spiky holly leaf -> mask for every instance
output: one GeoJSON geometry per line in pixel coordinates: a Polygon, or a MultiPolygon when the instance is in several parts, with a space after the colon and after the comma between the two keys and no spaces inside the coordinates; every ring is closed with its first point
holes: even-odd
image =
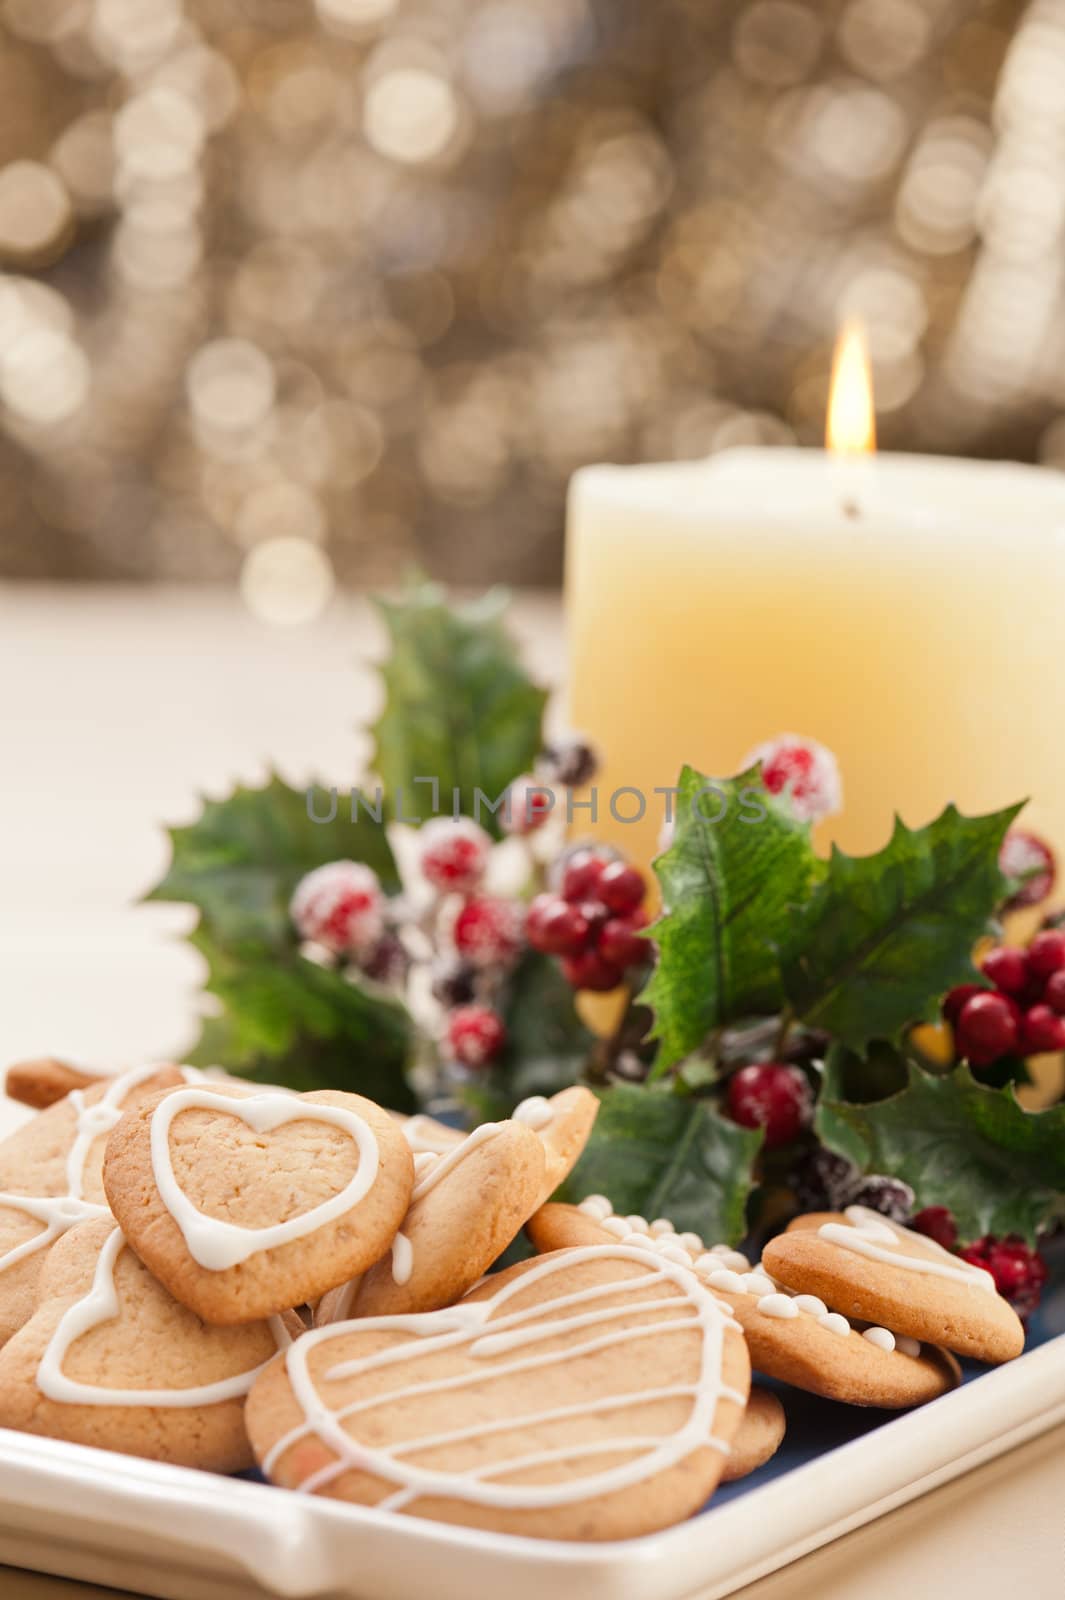
{"type": "Polygon", "coordinates": [[[461,1097],[484,1119],[506,1118],[521,1100],[533,1095],[550,1095],[578,1081],[596,1041],[577,1013],[574,990],[565,980],[556,961],[531,950],[525,954],[505,986],[501,1007],[508,1038],[502,1060],[488,1071],[477,1073],[461,1097]]]}
{"type": "Polygon", "coordinates": [[[331,798],[321,790],[296,790],[274,775],[262,789],[238,787],[223,801],[206,801],[200,817],[193,824],[168,830],[173,854],[168,871],[146,898],[190,903],[199,910],[202,921],[222,943],[248,942],[270,948],[285,948],[293,942],[288,909],[293,890],[304,875],[323,864],[345,858],[365,862],[377,872],[387,893],[399,888],[398,874],[383,825],[359,809],[353,822],[350,807],[339,796],[334,819],[325,823],[313,820],[311,812],[327,817],[331,798]]]}
{"type": "Polygon", "coordinates": [[[951,986],[974,978],[972,950],[1001,899],[1006,884],[997,862],[1002,838],[1021,806],[982,816],[968,818],[949,805],[933,823],[914,831],[897,819],[892,839],[882,851],[866,857],[849,857],[834,847],[825,876],[807,904],[799,906],[780,928],[780,958],[785,994],[798,1017],[860,1051],[873,1038],[894,1038],[906,1024],[935,1015],[940,998],[951,986]]]}
{"type": "Polygon", "coordinates": [[[735,1242],[744,1234],[746,1201],[752,1187],[752,1167],[762,1140],[761,1130],[746,1130],[720,1116],[709,1102],[681,1096],[660,1088],[616,1084],[602,1092],[600,1111],[585,1150],[557,1197],[575,1203],[593,1193],[607,1194],[617,1213],[670,1218],[678,1229],[697,1231],[707,1243],[735,1242]]]}
{"type": "Polygon", "coordinates": [[[816,1128],[824,1143],[868,1171],[897,1177],[913,1186],[920,1206],[943,1205],[953,1212],[963,1241],[987,1234],[1020,1233],[1032,1242],[1037,1228],[1055,1215],[1065,1214],[1065,1103],[1040,1112],[1027,1112],[1019,1105],[1012,1087],[993,1088],[978,1084],[965,1065],[946,1075],[932,1075],[911,1064],[906,1088],[888,1098],[859,1105],[840,1100],[831,1067],[827,1067],[823,1095],[816,1115],[816,1128]]]}
{"type": "Polygon", "coordinates": [[[758,765],[728,780],[711,780],[686,765],[679,780],[673,845],[654,862],[665,910],[651,932],[660,950],[657,965],[641,998],[656,1014],[651,1035],[660,1041],[654,1072],[656,1077],[698,1048],[713,1030],[745,1016],[776,1011],[782,999],[776,947],[793,903],[805,899],[822,866],[811,847],[809,825],[796,819],[786,799],[772,796],[762,787],[758,765]]]}
{"type": "Polygon", "coordinates": [[[501,623],[507,597],[496,590],[467,605],[451,608],[438,585],[420,581],[398,602],[378,601],[389,631],[392,652],[381,669],[387,693],[386,704],[372,732],[376,743],[372,764],[383,783],[388,814],[401,820],[426,819],[434,809],[475,816],[492,832],[499,833],[491,808],[504,794],[511,781],[530,768],[540,748],[546,692],[532,685],[501,623]]]}

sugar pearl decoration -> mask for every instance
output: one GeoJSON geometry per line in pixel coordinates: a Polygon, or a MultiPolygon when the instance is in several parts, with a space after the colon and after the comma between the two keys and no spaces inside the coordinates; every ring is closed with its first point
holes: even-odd
{"type": "Polygon", "coordinates": [[[745,1292],[762,1296],[770,1295],[776,1292],[776,1286],[769,1277],[758,1271],[751,1271],[747,1276],[743,1285],[745,1292]]]}
{"type": "Polygon", "coordinates": [[[738,1272],[746,1272],[750,1270],[750,1263],[742,1253],[726,1245],[720,1244],[711,1247],[709,1254],[717,1258],[719,1264],[738,1272]]]}
{"type": "Polygon", "coordinates": [[[888,1330],[879,1326],[873,1326],[863,1330],[862,1337],[875,1347],[889,1353],[894,1350],[896,1346],[895,1336],[888,1330]]]}
{"type": "Polygon", "coordinates": [[[674,1225],[670,1219],[666,1218],[656,1218],[650,1224],[650,1233],[656,1237],[675,1232],[674,1225]]]}
{"type": "Polygon", "coordinates": [[[816,1317],[824,1316],[827,1312],[827,1306],[819,1297],[809,1294],[801,1294],[795,1297],[795,1303],[799,1309],[816,1317]]]}
{"type": "Polygon", "coordinates": [[[698,1234],[689,1231],[675,1235],[678,1244],[693,1255],[700,1255],[705,1250],[704,1242],[698,1234]]]}
{"type": "Polygon", "coordinates": [[[818,1325],[840,1336],[848,1336],[851,1330],[849,1323],[845,1317],[835,1312],[828,1312],[817,1318],[818,1325]]]}
{"type": "Polygon", "coordinates": [[[623,1218],[611,1215],[601,1220],[602,1227],[620,1240],[632,1231],[627,1220],[623,1218]]]}
{"type": "Polygon", "coordinates": [[[900,1353],[915,1358],[921,1355],[921,1343],[910,1336],[898,1335],[895,1339],[895,1347],[900,1353]]]}
{"type": "Polygon", "coordinates": [[[585,1214],[599,1220],[604,1220],[611,1216],[613,1208],[608,1198],[602,1195],[594,1194],[580,1202],[578,1209],[585,1214]]]}
{"type": "Polygon", "coordinates": [[[630,1231],[642,1234],[648,1234],[650,1230],[648,1222],[642,1215],[633,1214],[628,1216],[624,1219],[629,1227],[630,1231]]]}
{"type": "Polygon", "coordinates": [[[692,1263],[688,1252],[673,1244],[669,1244],[664,1248],[657,1249],[657,1253],[664,1259],[674,1264],[689,1267],[692,1263]]]}
{"type": "Polygon", "coordinates": [[[707,1280],[711,1287],[730,1293],[748,1293],[746,1280],[740,1275],[728,1268],[718,1267],[709,1272],[707,1280]]]}
{"type": "Polygon", "coordinates": [[[771,1293],[760,1298],[757,1307],[758,1311],[765,1315],[782,1320],[790,1320],[799,1316],[799,1310],[794,1300],[789,1296],[783,1293],[771,1293]]]}

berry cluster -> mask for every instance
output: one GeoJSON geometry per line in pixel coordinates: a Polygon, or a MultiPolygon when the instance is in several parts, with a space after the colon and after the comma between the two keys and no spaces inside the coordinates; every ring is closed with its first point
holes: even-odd
{"type": "Polygon", "coordinates": [[[952,1214],[947,1207],[933,1206],[921,1210],[913,1219],[912,1226],[945,1248],[956,1252],[962,1259],[987,1270],[993,1278],[998,1291],[1022,1317],[1027,1317],[1037,1308],[1048,1273],[1046,1262],[1037,1250],[1032,1249],[1019,1235],[1011,1234],[1001,1237],[986,1235],[967,1246],[957,1248],[958,1230],[952,1214]]]}
{"type": "Polygon", "coordinates": [[[790,1180],[800,1211],[840,1211],[851,1205],[862,1205],[900,1223],[909,1222],[915,1199],[913,1188],[901,1180],[887,1175],[865,1174],[850,1160],[820,1145],[815,1145],[792,1168],[790,1180]]]}
{"type": "Polygon", "coordinates": [[[527,939],[535,950],[561,958],[561,968],[568,982],[576,989],[605,992],[618,988],[628,970],[641,966],[650,958],[651,947],[641,932],[648,922],[642,906],[647,887],[643,874],[617,857],[595,849],[581,847],[562,859],[557,891],[539,894],[529,907],[526,925],[527,939]]]}
{"type": "Polygon", "coordinates": [[[948,992],[943,1005],[944,1016],[953,1026],[956,1051],[973,1066],[987,1068],[1008,1055],[1024,1056],[1065,1050],[1065,931],[1049,928],[1037,933],[1026,949],[997,946],[984,955],[979,968],[992,987],[966,983],[948,992]]]}

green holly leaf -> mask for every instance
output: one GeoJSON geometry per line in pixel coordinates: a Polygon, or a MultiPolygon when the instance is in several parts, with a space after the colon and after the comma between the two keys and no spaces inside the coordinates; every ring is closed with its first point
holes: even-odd
{"type": "Polygon", "coordinates": [[[372,764],[383,784],[388,814],[400,820],[425,820],[435,810],[476,816],[492,833],[499,833],[491,810],[514,779],[530,768],[540,748],[546,692],[531,684],[501,623],[507,597],[497,590],[472,603],[453,609],[437,585],[420,581],[400,602],[378,601],[390,634],[391,654],[381,669],[387,693],[386,704],[374,729],[375,751],[372,764]]]}
{"type": "Polygon", "coordinates": [[[508,1116],[520,1101],[533,1095],[549,1096],[578,1081],[595,1045],[595,1037],[582,1022],[576,1008],[574,991],[564,978],[556,960],[532,951],[525,954],[507,983],[501,1006],[508,1041],[501,1061],[487,1072],[478,1074],[463,1094],[463,1100],[475,1110],[479,1120],[493,1120],[508,1116]]]}
{"type": "Polygon", "coordinates": [[[752,1187],[752,1166],[763,1138],[760,1130],[746,1130],[720,1116],[710,1102],[677,1095],[665,1089],[617,1084],[602,1092],[600,1112],[585,1150],[557,1197],[575,1203],[593,1193],[607,1194],[617,1213],[669,1217],[679,1230],[697,1231],[708,1244],[737,1241],[744,1234],[746,1201],[752,1187]]]}
{"type": "Polygon", "coordinates": [[[293,938],[287,907],[299,879],[318,866],[343,858],[365,862],[376,871],[386,892],[395,892],[400,881],[383,825],[360,809],[352,822],[350,805],[337,796],[336,817],[327,822],[315,822],[310,814],[329,816],[332,798],[321,790],[299,791],[274,776],[260,789],[238,787],[224,801],[207,801],[196,823],[169,830],[173,858],[166,875],[145,898],[156,901],[178,901],[193,904],[217,939],[225,943],[245,942],[276,949],[291,947],[293,938]]]}
{"type": "Polygon", "coordinates": [[[1001,899],[1005,882],[997,861],[1003,836],[1021,806],[983,816],[966,818],[950,805],[930,826],[912,831],[898,818],[890,844],[874,855],[854,859],[833,848],[826,875],[807,904],[798,906],[781,928],[780,958],[785,994],[798,1017],[860,1051],[873,1038],[893,1039],[907,1023],[934,1016],[941,996],[953,985],[973,979],[972,949],[1001,899]]]}
{"type": "Polygon", "coordinates": [[[659,950],[657,966],[641,997],[656,1013],[651,1036],[660,1040],[654,1075],[659,1076],[701,1045],[713,1030],[746,1016],[777,1011],[783,998],[776,949],[793,903],[805,899],[822,866],[811,847],[809,825],[796,819],[786,799],[771,795],[762,787],[758,765],[735,777],[717,782],[686,766],[679,779],[674,842],[655,863],[665,911],[652,931],[659,950]]]}
{"type": "Polygon", "coordinates": [[[1065,1211],[1065,1103],[1040,1112],[1024,1111],[1010,1086],[994,1088],[979,1084],[965,1065],[946,1075],[932,1075],[911,1064],[906,1088],[888,1098],[858,1105],[837,1098],[837,1077],[828,1065],[815,1129],[825,1144],[857,1163],[863,1170],[897,1177],[913,1186],[920,1206],[944,1205],[954,1213],[962,1240],[1015,1231],[1033,1241],[1037,1227],[1065,1211]]]}

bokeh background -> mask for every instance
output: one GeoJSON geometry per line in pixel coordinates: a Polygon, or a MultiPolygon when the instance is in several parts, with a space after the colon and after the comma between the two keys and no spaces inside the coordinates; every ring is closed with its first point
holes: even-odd
{"type": "Polygon", "coordinates": [[[559,575],[566,479],[584,461],[700,456],[735,444],[820,441],[832,344],[840,316],[857,310],[869,323],[882,447],[1065,462],[1065,182],[1065,0],[279,0],[4,0],[0,16],[0,577],[91,579],[207,579],[239,584],[252,612],[281,621],[312,617],[335,585],[385,582],[414,560],[455,581],[553,583],[559,575]]]}

